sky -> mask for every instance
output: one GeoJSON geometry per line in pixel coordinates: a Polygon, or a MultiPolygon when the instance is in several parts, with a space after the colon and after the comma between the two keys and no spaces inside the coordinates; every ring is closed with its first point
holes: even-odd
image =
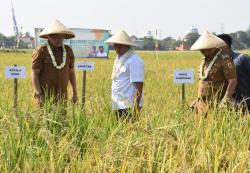
{"type": "MultiPolygon", "coordinates": [[[[111,30],[114,33],[121,30],[127,31],[129,35],[145,36],[149,30],[153,31],[158,30],[158,37],[163,38],[170,36],[176,38],[183,37],[192,26],[196,26],[201,34],[205,30],[218,33],[226,33],[235,32],[241,30],[246,30],[250,25],[250,9],[250,0],[87,0],[12,0],[14,5],[15,13],[18,27],[23,27],[22,32],[29,32],[34,36],[34,28],[43,28],[49,25],[54,19],[58,19],[68,27],[75,28],[82,28],[105,29],[111,30]]],[[[0,33],[10,36],[14,34],[13,23],[11,13],[11,0],[1,0],[0,11],[0,33]]]]}

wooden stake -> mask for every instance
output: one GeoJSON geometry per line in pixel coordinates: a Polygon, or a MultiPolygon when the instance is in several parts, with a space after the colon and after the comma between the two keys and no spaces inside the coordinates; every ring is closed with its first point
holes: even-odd
{"type": "Polygon", "coordinates": [[[86,90],[86,70],[84,70],[83,73],[82,89],[82,110],[84,110],[85,104],[86,90]]]}
{"type": "Polygon", "coordinates": [[[181,94],[181,101],[184,106],[185,102],[185,85],[186,84],[182,83],[182,87],[181,91],[182,89],[181,94]]]}
{"type": "MultiPolygon", "coordinates": [[[[17,78],[14,78],[14,101],[13,107],[14,109],[16,117],[18,112],[17,111],[17,103],[18,89],[18,82],[17,78]]],[[[18,65],[14,64],[15,67],[18,65]]]]}

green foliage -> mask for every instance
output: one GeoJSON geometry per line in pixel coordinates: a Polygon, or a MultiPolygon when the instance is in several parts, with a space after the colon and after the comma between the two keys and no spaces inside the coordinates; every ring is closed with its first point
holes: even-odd
{"type": "Polygon", "coordinates": [[[155,46],[156,42],[155,44],[156,40],[152,37],[145,37],[143,38],[144,44],[143,43],[144,50],[154,50],[155,48],[155,46]]]}
{"type": "MultiPolygon", "coordinates": [[[[0,33],[0,47],[8,48],[12,48],[16,46],[17,45],[17,41],[15,36],[11,36],[7,37],[0,33]]],[[[28,45],[21,40],[20,40],[19,44],[19,48],[23,49],[27,49],[28,47],[28,45]]],[[[28,33],[26,33],[26,36],[30,36],[30,34],[28,33]]]]}
{"type": "Polygon", "coordinates": [[[164,39],[159,41],[160,50],[175,50],[176,47],[180,45],[182,41],[181,40],[177,40],[171,37],[168,37],[164,39]]]}
{"type": "Polygon", "coordinates": [[[196,41],[200,36],[198,33],[190,33],[186,35],[184,39],[185,42],[191,47],[196,41]]]}
{"type": "Polygon", "coordinates": [[[235,33],[231,33],[230,35],[232,36],[233,40],[232,48],[233,47],[235,49],[245,49],[250,48],[250,30],[249,28],[246,32],[244,31],[239,31],[235,33]]]}

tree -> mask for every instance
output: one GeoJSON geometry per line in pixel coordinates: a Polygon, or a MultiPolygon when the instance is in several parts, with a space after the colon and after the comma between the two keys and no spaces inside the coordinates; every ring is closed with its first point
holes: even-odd
{"type": "Polygon", "coordinates": [[[230,35],[232,38],[233,39],[232,46],[233,49],[244,49],[245,48],[243,44],[239,41],[238,34],[236,33],[231,33],[230,35]]]}
{"type": "Polygon", "coordinates": [[[241,42],[244,46],[246,48],[250,46],[250,38],[247,33],[248,32],[240,31],[236,33],[238,34],[237,35],[239,42],[241,42]]]}
{"type": "Polygon", "coordinates": [[[159,41],[159,49],[162,50],[174,50],[176,46],[176,40],[175,39],[171,37],[168,37],[164,39],[159,41]]]}
{"type": "Polygon", "coordinates": [[[0,47],[2,47],[3,46],[4,48],[4,44],[6,39],[6,38],[1,32],[0,35],[0,47]]]}
{"type": "Polygon", "coordinates": [[[186,43],[191,47],[197,40],[200,36],[198,33],[190,33],[186,35],[184,39],[185,44],[186,43]]]}
{"type": "Polygon", "coordinates": [[[152,37],[144,37],[143,40],[144,41],[143,46],[145,50],[154,50],[155,48],[155,39],[152,37]]]}

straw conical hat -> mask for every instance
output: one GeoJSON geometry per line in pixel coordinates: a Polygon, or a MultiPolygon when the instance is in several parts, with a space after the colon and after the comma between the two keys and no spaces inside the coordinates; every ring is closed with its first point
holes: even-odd
{"type": "Polygon", "coordinates": [[[210,33],[207,31],[205,31],[193,45],[192,44],[191,50],[198,50],[214,48],[218,48],[225,47],[226,45],[226,43],[221,39],[211,33],[210,33]]]}
{"type": "Polygon", "coordinates": [[[64,25],[58,20],[53,21],[47,28],[46,28],[40,33],[39,37],[44,38],[48,38],[48,35],[53,34],[59,34],[64,35],[64,38],[67,39],[75,37],[75,34],[64,25]]]}
{"type": "Polygon", "coordinates": [[[111,44],[119,44],[132,46],[136,46],[125,31],[121,31],[115,34],[106,41],[106,43],[111,44]]]}

